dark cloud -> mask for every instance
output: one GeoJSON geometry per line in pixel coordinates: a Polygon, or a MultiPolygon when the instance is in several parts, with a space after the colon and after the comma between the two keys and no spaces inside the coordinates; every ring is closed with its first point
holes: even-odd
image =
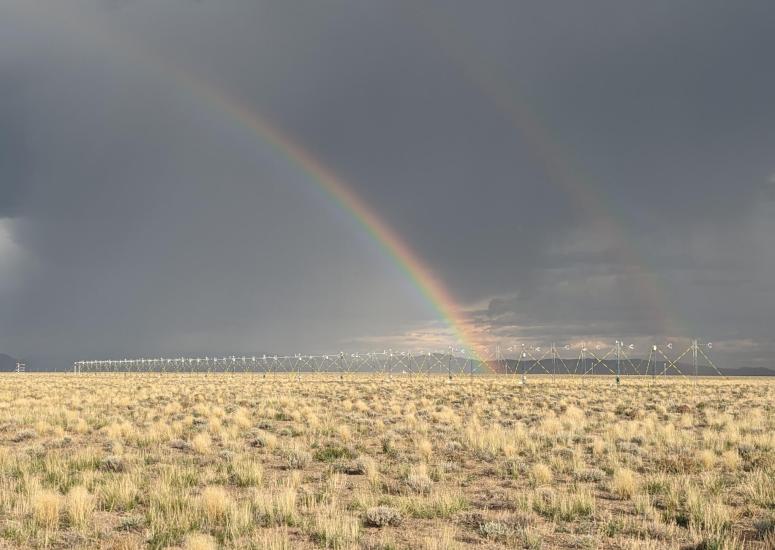
{"type": "Polygon", "coordinates": [[[770,326],[775,303],[772,193],[775,77],[769,67],[775,43],[775,11],[769,3],[652,3],[625,7],[618,3],[454,3],[81,1],[50,17],[19,0],[0,9],[0,213],[18,284],[0,286],[0,349],[15,354],[65,357],[113,354],[329,349],[434,326],[434,311],[354,221],[322,197],[303,170],[175,79],[173,67],[217,84],[269,116],[339,175],[404,237],[478,320],[502,338],[639,338],[695,335],[724,342],[749,364],[772,357],[770,326]]]}

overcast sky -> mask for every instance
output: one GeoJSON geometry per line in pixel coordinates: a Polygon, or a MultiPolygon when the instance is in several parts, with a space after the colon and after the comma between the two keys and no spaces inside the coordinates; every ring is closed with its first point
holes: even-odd
{"type": "Polygon", "coordinates": [[[311,176],[217,105],[191,90],[190,81],[209,82],[266,116],[339,177],[412,247],[472,320],[503,344],[629,340],[648,350],[647,343],[695,337],[715,343],[713,352],[725,366],[771,366],[775,357],[775,227],[775,5],[770,1],[412,2],[200,0],[0,0],[0,353],[41,360],[205,353],[304,352],[415,346],[444,341],[449,329],[406,276],[353,218],[322,194],[311,176]]]}

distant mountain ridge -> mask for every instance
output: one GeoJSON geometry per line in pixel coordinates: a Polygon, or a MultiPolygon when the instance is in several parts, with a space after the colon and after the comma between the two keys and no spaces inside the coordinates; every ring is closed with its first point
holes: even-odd
{"type": "Polygon", "coordinates": [[[743,367],[738,369],[720,369],[723,373],[729,376],[775,376],[775,370],[762,367],[743,367]]]}
{"type": "Polygon", "coordinates": [[[6,354],[0,353],[0,372],[15,372],[18,360],[6,354]]]}

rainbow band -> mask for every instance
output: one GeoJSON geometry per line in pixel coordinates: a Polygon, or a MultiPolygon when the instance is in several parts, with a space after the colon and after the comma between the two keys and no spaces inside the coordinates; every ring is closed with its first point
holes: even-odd
{"type": "Polygon", "coordinates": [[[156,69],[184,89],[191,92],[210,108],[216,108],[282,153],[291,163],[301,168],[334,203],[354,218],[407,277],[453,332],[455,337],[486,369],[495,370],[479,353],[474,327],[460,314],[461,309],[442,283],[420,259],[410,246],[335,174],[265,118],[247,105],[211,83],[199,78],[151,53],[145,47],[113,27],[110,32],[93,17],[87,26],[87,17],[76,17],[71,10],[58,10],[56,18],[51,17],[48,4],[45,11],[38,6],[25,4],[22,16],[31,8],[36,21],[42,21],[50,25],[55,21],[60,29],[63,25],[76,36],[90,35],[108,49],[124,55],[137,65],[156,69]]]}
{"type": "Polygon", "coordinates": [[[217,108],[284,155],[290,163],[302,169],[329,199],[355,220],[407,277],[444,322],[451,328],[456,339],[482,366],[494,371],[491,365],[477,350],[480,346],[473,326],[459,313],[461,309],[444,285],[401,237],[333,171],[324,165],[297,142],[293,140],[263,116],[244,103],[204,80],[196,79],[176,68],[173,73],[176,81],[192,91],[207,104],[217,108]]]}
{"type": "Polygon", "coordinates": [[[551,132],[547,123],[514,83],[503,78],[490,58],[481,54],[466,42],[450,17],[446,17],[443,10],[433,10],[428,4],[408,3],[415,20],[423,24],[440,47],[459,67],[463,76],[476,87],[520,134],[525,139],[549,178],[587,218],[593,219],[613,237],[620,259],[639,285],[639,301],[644,311],[649,311],[656,322],[660,324],[665,337],[677,332],[691,333],[680,313],[672,304],[669,290],[648,266],[648,253],[638,248],[639,241],[632,233],[622,211],[594,183],[577,164],[551,132]]]}

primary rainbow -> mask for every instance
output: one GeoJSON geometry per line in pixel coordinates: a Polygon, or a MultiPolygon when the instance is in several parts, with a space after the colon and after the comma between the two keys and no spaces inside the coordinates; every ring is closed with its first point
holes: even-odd
{"type": "Polygon", "coordinates": [[[78,13],[61,7],[59,3],[46,4],[45,8],[32,2],[17,5],[17,15],[32,17],[35,22],[48,25],[52,30],[67,29],[70,35],[80,39],[87,36],[98,42],[104,49],[130,60],[135,65],[151,68],[189,93],[204,106],[228,117],[284,155],[290,163],[302,169],[324,194],[357,222],[400,270],[406,275],[423,297],[452,331],[457,344],[461,345],[485,368],[493,370],[492,366],[478,351],[483,343],[477,335],[481,331],[463,316],[463,308],[458,305],[444,285],[401,237],[339,177],[300,144],[292,139],[248,104],[214,84],[154,54],[131,37],[116,28],[108,28],[101,19],[91,14],[78,13]],[[52,17],[52,10],[56,10],[57,17],[52,17]]]}
{"type": "Polygon", "coordinates": [[[131,60],[133,64],[150,68],[169,79],[208,108],[223,114],[281,152],[291,163],[301,168],[327,197],[355,219],[408,278],[451,330],[457,342],[485,367],[492,370],[492,366],[479,354],[480,344],[476,327],[465,318],[460,307],[443,284],[400,236],[337,175],[248,104],[219,87],[150,52],[146,47],[116,28],[108,29],[100,18],[62,8],[59,3],[40,5],[33,3],[19,3],[14,10],[17,14],[48,26],[53,31],[66,29],[71,37],[81,39],[88,36],[106,50],[131,60]],[[52,17],[52,10],[56,10],[56,17],[52,17]]]}
{"type": "Polygon", "coordinates": [[[366,232],[380,247],[409,279],[428,303],[451,329],[457,342],[486,368],[492,370],[491,364],[477,352],[482,343],[477,336],[477,329],[461,314],[462,310],[445,286],[394,229],[389,226],[372,207],[367,204],[336,174],[317,159],[307,150],[247,104],[230,95],[206,81],[192,78],[188,73],[173,68],[173,75],[176,81],[211,106],[217,108],[284,155],[289,162],[303,170],[317,185],[325,195],[358,222],[366,232]]]}

